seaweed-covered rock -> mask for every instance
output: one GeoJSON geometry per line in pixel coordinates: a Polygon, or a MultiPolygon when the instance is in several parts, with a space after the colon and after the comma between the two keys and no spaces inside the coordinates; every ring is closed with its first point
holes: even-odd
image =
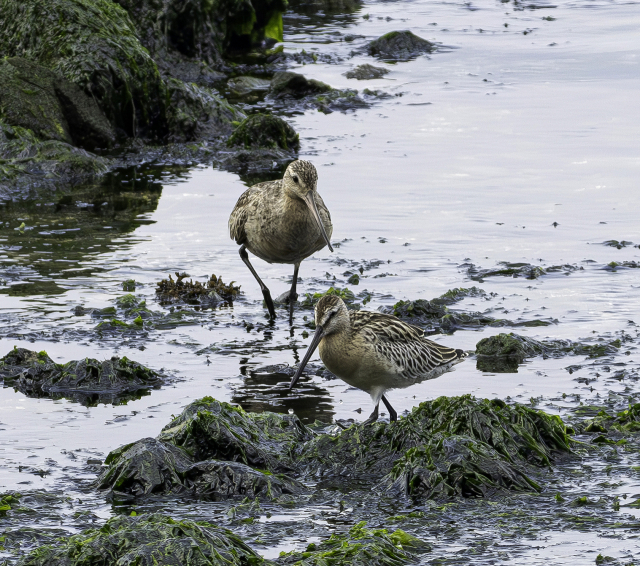
{"type": "Polygon", "coordinates": [[[477,366],[478,370],[502,373],[517,373],[517,367],[526,359],[546,352],[545,345],[533,339],[513,333],[501,333],[501,334],[482,339],[476,344],[477,366]]]}
{"type": "Polygon", "coordinates": [[[385,75],[389,73],[389,70],[381,67],[376,67],[369,64],[362,64],[343,74],[348,78],[360,80],[368,80],[381,78],[385,75]]]}
{"type": "Polygon", "coordinates": [[[105,462],[109,467],[98,481],[98,488],[110,490],[111,497],[118,499],[142,497],[154,494],[185,493],[208,499],[220,499],[234,496],[272,498],[303,492],[305,487],[291,477],[273,472],[293,470],[293,452],[299,444],[311,438],[312,433],[294,416],[269,413],[253,414],[209,398],[204,398],[191,404],[163,430],[156,440],[148,438],[119,448],[111,452],[105,462]]]}
{"type": "Polygon", "coordinates": [[[0,360],[0,374],[4,379],[5,384],[11,385],[27,396],[36,397],[47,396],[55,398],[64,397],[71,398],[85,404],[95,404],[99,402],[116,402],[140,395],[143,391],[160,386],[164,382],[160,375],[136,362],[114,356],[109,360],[101,361],[90,358],[59,364],[53,362],[46,352],[36,352],[16,347],[0,360]]]}
{"type": "Polygon", "coordinates": [[[154,61],[140,43],[133,25],[125,10],[109,0],[0,0],[0,54],[23,57],[57,72],[78,86],[97,101],[110,123],[132,136],[139,134],[164,134],[166,127],[166,102],[164,85],[154,61]]]}
{"type": "Polygon", "coordinates": [[[0,62],[0,114],[8,124],[29,129],[42,139],[58,140],[90,149],[97,147],[109,147],[116,138],[112,128],[93,99],[80,90],[77,86],[50,70],[19,57],[15,57],[0,62]]]}
{"type": "Polygon", "coordinates": [[[101,489],[110,488],[113,498],[123,498],[139,497],[157,493],[176,493],[184,490],[182,479],[185,473],[194,463],[189,456],[181,449],[171,444],[151,438],[145,438],[134,443],[123,446],[111,452],[105,461],[109,468],[99,479],[97,485],[101,489]]]}
{"type": "Polygon", "coordinates": [[[519,405],[509,405],[499,400],[476,399],[468,395],[459,397],[441,397],[433,401],[423,402],[406,417],[391,423],[377,423],[371,426],[355,425],[335,436],[323,435],[316,437],[301,448],[299,465],[303,473],[313,476],[340,475],[351,477],[363,474],[379,475],[388,473],[394,465],[409,449],[428,445],[435,434],[440,433],[463,436],[485,443],[509,463],[529,463],[540,466],[549,465],[555,453],[570,451],[569,438],[564,424],[559,417],[550,415],[519,405]]]}
{"type": "Polygon", "coordinates": [[[297,152],[300,146],[299,141],[299,136],[291,126],[284,120],[276,116],[265,114],[252,114],[240,123],[231,136],[228,141],[228,146],[240,146],[246,148],[266,148],[297,152]]]}
{"type": "Polygon", "coordinates": [[[192,279],[185,281],[187,275],[176,272],[176,280],[174,281],[170,274],[168,279],[164,279],[157,283],[156,295],[161,302],[168,303],[180,301],[191,302],[196,301],[200,303],[217,303],[227,301],[231,301],[240,293],[240,287],[233,285],[233,281],[228,284],[224,284],[221,277],[212,274],[208,281],[203,284],[197,280],[194,284],[192,279]]]}
{"type": "Polygon", "coordinates": [[[500,276],[518,278],[520,277],[531,280],[536,279],[549,273],[563,273],[567,275],[582,268],[569,264],[544,267],[532,265],[527,263],[499,262],[497,268],[481,269],[470,263],[463,264],[459,267],[466,269],[467,276],[471,279],[482,283],[486,277],[500,276]]]}
{"type": "Polygon", "coordinates": [[[387,314],[392,314],[402,319],[421,319],[428,320],[437,319],[445,316],[448,312],[447,306],[454,304],[468,297],[482,297],[486,295],[485,291],[474,286],[470,288],[455,288],[446,292],[441,296],[432,300],[420,299],[413,301],[400,301],[395,304],[392,309],[386,309],[387,314]]]}
{"type": "Polygon", "coordinates": [[[297,552],[281,553],[278,562],[287,566],[354,566],[398,566],[409,563],[415,563],[416,558],[414,552],[419,549],[424,552],[430,550],[430,546],[426,543],[399,529],[394,532],[390,533],[385,529],[367,529],[365,521],[355,524],[347,533],[335,533],[327,540],[317,543],[310,543],[305,551],[297,552]]]}
{"type": "Polygon", "coordinates": [[[612,415],[603,409],[599,411],[596,416],[591,419],[584,421],[573,423],[577,433],[606,433],[610,432],[631,433],[640,432],[640,404],[636,403],[624,410],[612,415]]]}
{"type": "Polygon", "coordinates": [[[400,61],[408,61],[420,55],[434,51],[436,48],[435,44],[417,36],[408,30],[403,31],[394,31],[386,34],[377,39],[370,42],[367,47],[367,53],[385,60],[400,61]]]}
{"type": "Polygon", "coordinates": [[[349,14],[357,11],[362,5],[362,0],[289,0],[288,4],[294,12],[301,13],[314,13],[321,11],[327,14],[340,14],[345,13],[349,14]]]}
{"type": "Polygon", "coordinates": [[[0,118],[0,189],[17,186],[22,187],[32,187],[36,185],[51,185],[56,182],[74,184],[92,179],[106,173],[110,167],[106,159],[61,141],[51,140],[42,141],[31,130],[7,124],[0,118]]]}
{"type": "Polygon", "coordinates": [[[229,530],[207,523],[187,520],[177,521],[159,514],[152,514],[135,517],[118,516],[109,520],[100,529],[90,529],[61,540],[58,546],[42,546],[19,561],[19,566],[96,566],[101,565],[130,566],[242,566],[268,564],[229,530]]]}
{"type": "Polygon", "coordinates": [[[271,94],[277,97],[286,97],[301,98],[305,96],[325,93],[331,91],[332,87],[322,82],[315,79],[308,79],[301,74],[288,71],[280,71],[275,73],[271,81],[270,90],[271,94]]]}
{"type": "Polygon", "coordinates": [[[352,306],[356,299],[355,294],[350,289],[346,288],[341,289],[337,287],[330,287],[327,291],[315,293],[307,293],[299,305],[302,308],[306,308],[313,309],[318,301],[325,295],[335,295],[341,298],[347,306],[352,306]]]}
{"type": "Polygon", "coordinates": [[[432,498],[457,496],[472,497],[483,497],[493,490],[504,489],[519,491],[540,490],[539,486],[532,480],[517,466],[484,442],[464,436],[445,433],[438,433],[424,446],[409,449],[396,463],[382,483],[388,492],[423,498],[432,498]]]}
{"type": "Polygon", "coordinates": [[[247,413],[241,409],[208,397],[206,397],[191,404],[177,417],[164,427],[158,438],[182,448],[196,461],[213,459],[231,461],[239,461],[250,466],[275,472],[293,470],[293,454],[298,445],[312,437],[311,431],[304,426],[295,415],[283,415],[272,413],[247,413]]]}

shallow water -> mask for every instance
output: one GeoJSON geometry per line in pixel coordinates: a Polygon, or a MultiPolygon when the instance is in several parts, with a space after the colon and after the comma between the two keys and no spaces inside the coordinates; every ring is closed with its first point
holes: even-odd
{"type": "MultiPolygon", "coordinates": [[[[496,296],[464,300],[452,309],[488,311],[494,317],[557,320],[552,326],[513,330],[534,338],[615,338],[622,329],[633,337],[610,364],[638,373],[637,321],[640,325],[640,270],[603,268],[611,261],[640,261],[640,249],[632,245],[619,249],[601,244],[610,239],[640,242],[638,177],[640,173],[640,86],[639,3],[630,2],[577,1],[530,5],[495,2],[420,2],[367,2],[355,16],[311,18],[288,14],[285,20],[285,49],[330,54],[333,62],[302,66],[298,71],[338,87],[379,89],[393,95],[368,109],[328,115],[312,112],[289,118],[301,136],[302,156],[315,162],[319,172],[319,190],[333,215],[335,254],[324,250],[302,263],[298,293],[324,291],[329,285],[347,286],[348,271],[378,259],[382,263],[364,271],[354,292],[370,292],[369,310],[404,299],[433,298],[454,287],[477,286],[496,296]],[[443,46],[435,54],[391,65],[353,53],[371,39],[395,29],[408,29],[443,46]],[[467,278],[464,262],[488,269],[502,260],[548,266],[571,264],[585,269],[536,278],[491,277],[480,283],[467,278]],[[391,69],[386,78],[369,81],[346,80],[343,73],[364,61],[391,69]],[[361,34],[352,42],[343,41],[346,34],[361,34]]],[[[275,323],[269,325],[257,285],[240,260],[227,231],[227,217],[245,186],[236,175],[205,167],[179,171],[153,167],[112,177],[104,190],[107,214],[83,203],[80,189],[64,191],[72,196],[57,214],[40,212],[54,210],[60,194],[0,208],[0,283],[0,355],[15,345],[48,352],[55,361],[123,355],[177,377],[172,384],[125,405],[87,407],[65,400],[29,399],[9,388],[0,390],[0,491],[46,489],[75,493],[77,477],[92,477],[85,460],[146,436],[153,436],[190,401],[208,394],[255,410],[294,411],[305,420],[364,419],[372,408],[367,395],[338,381],[315,377],[293,394],[286,394],[287,379],[250,373],[265,364],[297,364],[309,343],[304,318],[313,312],[298,310],[291,330],[282,308],[275,323]],[[73,312],[74,307],[104,308],[122,294],[121,281],[133,278],[151,310],[169,313],[153,299],[155,283],[178,270],[201,280],[212,272],[240,284],[244,295],[232,306],[186,312],[183,318],[139,336],[96,335],[97,319],[73,312]],[[140,201],[117,204],[135,193],[147,195],[140,201]],[[74,460],[64,452],[80,450],[74,460]]],[[[471,358],[437,379],[388,394],[400,415],[427,398],[468,393],[525,402],[537,397],[537,407],[564,415],[581,400],[586,404],[609,398],[618,409],[640,392],[634,382],[595,376],[582,357],[543,360],[540,356],[520,367],[517,374],[480,373],[471,358]],[[586,365],[573,374],[564,369],[571,364],[586,365]]],[[[582,564],[601,552],[625,560],[640,552],[637,541],[628,537],[542,530],[507,556],[531,564],[582,564]]],[[[289,266],[269,265],[255,258],[254,265],[275,296],[286,290],[291,278],[289,266]]],[[[472,351],[480,339],[509,329],[488,328],[435,337],[441,343],[472,351]]],[[[638,478],[629,471],[614,492],[621,497],[640,493],[638,478]]],[[[268,557],[302,543],[293,536],[259,549],[268,557]]],[[[455,543],[444,536],[427,560],[456,553],[455,543]]],[[[299,510],[269,520],[287,524],[309,514],[299,510]]],[[[497,557],[479,553],[461,561],[482,563],[497,557]]],[[[112,510],[95,499],[94,512],[105,518],[112,510]]],[[[201,506],[195,515],[215,515],[214,506],[201,506]]]]}

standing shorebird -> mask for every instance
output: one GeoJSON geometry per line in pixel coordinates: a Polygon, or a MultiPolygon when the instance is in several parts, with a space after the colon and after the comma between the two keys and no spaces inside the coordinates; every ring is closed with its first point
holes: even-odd
{"type": "Polygon", "coordinates": [[[427,379],[432,379],[449,370],[451,366],[460,362],[465,356],[462,350],[442,346],[424,337],[424,332],[419,328],[405,323],[393,316],[374,312],[348,311],[342,299],[334,295],[325,295],[318,302],[315,308],[316,333],[290,385],[290,390],[294,386],[318,344],[321,359],[329,370],[348,384],[356,387],[370,394],[375,407],[365,424],[377,421],[379,403],[381,399],[389,412],[391,421],[397,421],[397,414],[383,394],[389,389],[404,388],[427,379]]]}
{"type": "Polygon", "coordinates": [[[294,264],[293,285],[284,300],[289,302],[291,325],[293,318],[293,306],[298,297],[296,290],[299,269],[301,261],[327,245],[333,253],[330,239],[333,228],[329,211],[317,191],[317,170],[311,162],[298,160],[291,163],[285,172],[283,179],[256,184],[244,192],[238,200],[229,220],[230,236],[241,246],[239,252],[240,256],[258,282],[271,317],[275,318],[275,309],[269,290],[258,275],[249,260],[247,250],[268,263],[294,264]]]}

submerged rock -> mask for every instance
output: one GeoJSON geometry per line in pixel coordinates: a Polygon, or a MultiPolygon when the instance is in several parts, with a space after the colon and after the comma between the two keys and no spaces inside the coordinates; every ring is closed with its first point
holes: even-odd
{"type": "Polygon", "coordinates": [[[546,352],[545,346],[536,340],[513,333],[507,334],[503,333],[498,335],[482,339],[476,344],[477,370],[501,373],[516,373],[518,365],[528,358],[537,356],[546,352]]]}
{"type": "Polygon", "coordinates": [[[327,540],[317,543],[310,543],[304,552],[297,551],[286,553],[281,553],[277,562],[284,565],[307,566],[323,566],[327,565],[338,566],[393,566],[411,563],[415,563],[416,557],[414,553],[417,549],[423,552],[431,550],[430,545],[411,535],[399,529],[391,533],[384,529],[372,529],[366,528],[366,522],[362,521],[353,526],[347,533],[335,533],[327,540]]]}
{"type": "Polygon", "coordinates": [[[300,146],[299,141],[299,136],[289,124],[279,117],[267,114],[252,114],[239,124],[227,142],[229,146],[240,146],[247,149],[254,148],[280,149],[287,151],[297,152],[300,146]]]}
{"type": "Polygon", "coordinates": [[[238,537],[230,531],[208,523],[187,520],[177,521],[160,514],[151,514],[136,517],[118,516],[108,520],[100,529],[88,529],[79,534],[64,538],[55,546],[45,546],[38,548],[17,563],[21,566],[73,566],[105,564],[123,566],[131,565],[146,566],[240,566],[268,564],[238,537]]]}
{"type": "Polygon", "coordinates": [[[567,275],[582,268],[569,264],[546,267],[539,266],[523,263],[499,262],[499,267],[490,269],[481,269],[470,263],[463,264],[458,267],[466,269],[467,275],[470,279],[481,282],[487,277],[502,276],[517,278],[521,277],[532,280],[540,277],[549,273],[563,273],[567,275]]]}
{"type": "Polygon", "coordinates": [[[481,312],[470,312],[452,311],[447,307],[456,303],[467,297],[483,297],[487,295],[482,289],[472,287],[467,289],[463,288],[455,288],[445,293],[440,297],[430,300],[420,299],[413,301],[400,301],[392,307],[386,307],[382,309],[385,313],[394,315],[411,324],[427,328],[431,331],[440,331],[444,333],[452,333],[461,328],[494,327],[512,326],[517,327],[529,327],[548,326],[554,322],[550,320],[525,320],[513,321],[505,319],[498,319],[481,312]]]}
{"type": "Polygon", "coordinates": [[[376,67],[369,64],[362,64],[343,74],[348,78],[360,80],[368,80],[381,78],[385,75],[389,73],[389,70],[381,67],[376,67]]]}
{"type": "Polygon", "coordinates": [[[231,301],[240,293],[240,287],[233,285],[233,281],[228,284],[224,284],[221,277],[220,278],[213,274],[207,282],[203,284],[198,281],[194,283],[192,279],[184,281],[188,275],[175,272],[176,280],[174,281],[170,274],[168,279],[164,279],[157,283],[156,295],[159,300],[164,303],[168,303],[180,301],[189,302],[196,301],[202,303],[217,303],[227,301],[231,301]]]}
{"type": "Polygon", "coordinates": [[[301,98],[313,94],[318,94],[331,91],[332,87],[320,81],[313,79],[308,79],[301,74],[288,71],[280,71],[275,73],[271,81],[270,88],[271,94],[278,97],[290,96],[294,98],[301,98]]]}
{"type": "Polygon", "coordinates": [[[436,48],[435,44],[417,36],[408,30],[403,31],[396,31],[390,32],[369,43],[366,50],[369,55],[378,57],[385,60],[402,61],[407,61],[415,58],[420,55],[434,51],[436,48]]]}
{"type": "Polygon", "coordinates": [[[111,146],[115,140],[115,133],[93,98],[89,97],[74,84],[68,81],[58,74],[46,68],[19,57],[14,57],[0,62],[0,97],[2,104],[0,114],[8,124],[28,129],[44,140],[57,140],[89,149],[97,147],[105,148],[111,146]]]}
{"type": "Polygon", "coordinates": [[[0,360],[0,374],[6,385],[10,385],[30,397],[72,398],[86,405],[94,405],[100,402],[118,403],[128,399],[138,397],[146,390],[159,387],[164,381],[160,375],[136,362],[114,356],[109,360],[101,361],[91,358],[59,364],[53,362],[46,352],[36,352],[22,348],[15,348],[0,360]]]}

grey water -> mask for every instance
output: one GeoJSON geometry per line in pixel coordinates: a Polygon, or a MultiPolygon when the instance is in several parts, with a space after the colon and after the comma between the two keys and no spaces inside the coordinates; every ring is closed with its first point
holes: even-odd
{"type": "MultiPolygon", "coordinates": [[[[332,285],[372,295],[367,310],[392,305],[400,300],[437,297],[451,288],[477,286],[494,296],[468,299],[452,308],[486,311],[495,317],[554,320],[551,326],[513,330],[536,339],[611,336],[640,322],[640,269],[605,269],[608,263],[640,260],[640,114],[640,3],[596,0],[525,3],[477,1],[368,1],[352,16],[315,18],[286,14],[284,49],[329,55],[332,59],[292,69],[340,88],[377,89],[390,95],[367,109],[327,114],[311,111],[288,118],[301,137],[301,156],[318,166],[320,192],[333,217],[335,253],[323,250],[302,264],[299,294],[320,292],[332,285]],[[391,65],[358,52],[370,39],[403,28],[440,45],[436,53],[391,65]],[[470,280],[463,263],[489,269],[504,261],[546,266],[569,264],[584,268],[569,273],[551,273],[537,279],[494,277],[478,282],[470,280]],[[363,62],[385,67],[391,72],[381,79],[360,82],[343,77],[344,72],[363,62]],[[357,287],[347,284],[348,270],[366,265],[357,287]],[[608,239],[634,243],[620,249],[601,244],[608,239]]],[[[99,459],[122,444],[153,435],[188,403],[206,394],[253,410],[296,411],[304,420],[365,419],[372,408],[367,395],[339,381],[313,377],[298,394],[287,395],[282,384],[251,372],[267,364],[297,364],[307,348],[311,310],[297,310],[292,328],[282,308],[274,325],[269,325],[259,289],[228,236],[227,218],[246,185],[235,175],[202,165],[185,170],[144,169],[122,178],[123,191],[135,179],[155,184],[160,199],[125,227],[104,225],[87,237],[72,215],[46,227],[37,213],[50,203],[46,195],[25,209],[22,232],[16,218],[0,229],[0,356],[16,346],[47,351],[55,361],[94,357],[125,356],[176,377],[172,384],[125,405],[86,407],[68,400],[31,399],[8,388],[0,389],[0,491],[60,490],[73,494],[72,476],[87,474],[81,464],[94,454],[99,459]],[[178,270],[201,280],[213,272],[242,286],[242,298],[230,306],[194,312],[185,324],[150,331],[146,338],[92,335],[96,320],[73,309],[111,307],[125,279],[136,279],[136,292],[152,310],[167,311],[155,301],[155,283],[178,270]],[[25,466],[43,473],[24,473],[25,466]]],[[[602,378],[585,385],[564,368],[577,360],[534,358],[513,374],[483,374],[471,358],[439,378],[387,395],[399,414],[440,395],[470,394],[526,402],[537,397],[539,408],[563,415],[573,405],[562,394],[590,399],[618,396],[623,409],[630,385],[602,378]]],[[[510,557],[518,564],[582,564],[595,561],[593,550],[625,560],[640,554],[636,537],[548,531],[510,557]]],[[[254,265],[275,296],[289,288],[290,267],[255,260],[254,265]]],[[[434,337],[441,343],[470,351],[481,338],[511,329],[489,328],[434,337]]],[[[630,473],[614,491],[621,496],[640,493],[637,475],[630,473]]],[[[258,551],[270,557],[303,544],[294,538],[258,551]]],[[[628,368],[640,367],[637,349],[621,357],[628,368]]],[[[95,504],[95,513],[104,518],[112,513],[110,506],[95,504]]],[[[455,544],[443,542],[437,553],[455,553],[455,544]]]]}

